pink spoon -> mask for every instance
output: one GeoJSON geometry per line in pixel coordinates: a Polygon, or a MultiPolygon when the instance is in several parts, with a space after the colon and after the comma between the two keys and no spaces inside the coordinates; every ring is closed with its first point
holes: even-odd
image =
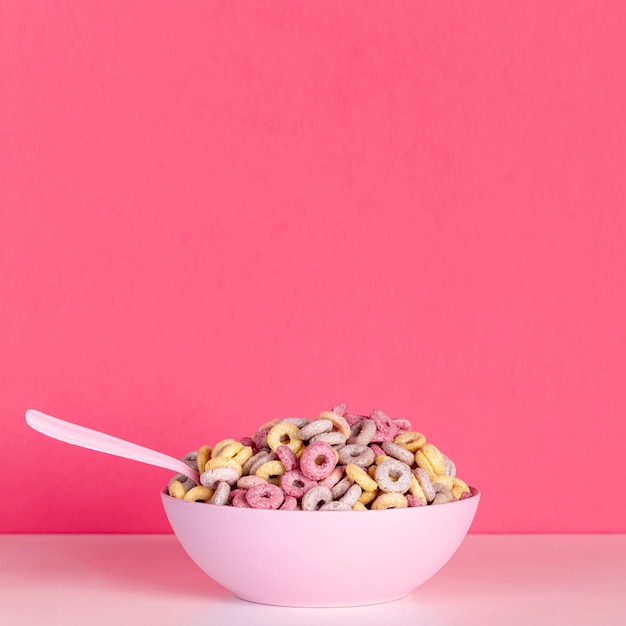
{"type": "Polygon", "coordinates": [[[25,414],[26,421],[30,427],[52,438],[85,448],[152,465],[183,474],[200,484],[198,473],[181,461],[173,457],[110,435],[56,418],[33,409],[28,409],[25,414]]]}

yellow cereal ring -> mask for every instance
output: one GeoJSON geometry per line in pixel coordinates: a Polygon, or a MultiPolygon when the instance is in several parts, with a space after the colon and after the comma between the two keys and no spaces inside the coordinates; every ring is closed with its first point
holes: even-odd
{"type": "Polygon", "coordinates": [[[183,484],[179,481],[176,480],[171,482],[168,489],[169,495],[175,498],[179,499],[183,499],[186,492],[183,484]]]}
{"type": "Polygon", "coordinates": [[[211,458],[211,454],[212,450],[210,446],[205,445],[198,448],[197,464],[197,468],[199,473],[203,472],[207,461],[211,458]]]}
{"type": "Polygon", "coordinates": [[[453,478],[453,485],[451,490],[455,498],[459,500],[461,497],[464,492],[471,493],[469,486],[462,480],[458,478],[453,478]]]}
{"type": "Polygon", "coordinates": [[[253,450],[251,446],[244,446],[233,458],[233,460],[240,465],[243,466],[244,463],[252,457],[253,450]]]}
{"type": "Polygon", "coordinates": [[[352,481],[356,483],[365,491],[375,491],[378,487],[376,481],[371,478],[366,471],[359,466],[354,464],[348,464],[345,469],[346,473],[352,481]]]}
{"type": "Polygon", "coordinates": [[[298,437],[299,428],[295,425],[287,422],[280,422],[271,428],[267,435],[267,442],[271,450],[275,452],[280,445],[287,445],[294,453],[302,447],[303,443],[302,439],[298,437]]]}
{"type": "Polygon", "coordinates": [[[349,438],[351,434],[351,426],[344,417],[332,411],[324,411],[319,414],[318,419],[325,419],[331,421],[333,424],[335,429],[342,434],[347,438],[349,438]]]}
{"type": "Polygon", "coordinates": [[[358,511],[356,510],[367,510],[367,507],[363,504],[361,502],[357,501],[352,507],[352,510],[358,511]]]}
{"type": "MultiPolygon", "coordinates": [[[[233,439],[224,439],[216,444],[213,449],[211,453],[211,458],[217,458],[225,448],[230,445],[240,443],[233,439]]],[[[239,448],[241,450],[241,443],[239,448]]]]}
{"type": "Polygon", "coordinates": [[[426,443],[426,439],[424,435],[418,432],[411,431],[399,434],[395,437],[394,442],[399,445],[414,453],[426,443]]]}
{"type": "Polygon", "coordinates": [[[445,473],[445,461],[441,451],[432,444],[426,442],[415,454],[415,458],[417,465],[428,472],[432,478],[445,473]]]}
{"type": "Polygon", "coordinates": [[[367,471],[369,475],[372,479],[376,479],[375,478],[376,465],[372,465],[367,468],[367,471]]]}
{"type": "Polygon", "coordinates": [[[423,490],[419,482],[414,474],[412,474],[411,484],[409,489],[409,493],[420,500],[426,505],[427,504],[427,500],[423,490]]]}
{"type": "Polygon", "coordinates": [[[438,483],[446,487],[451,490],[453,486],[453,479],[449,476],[445,474],[441,474],[432,479],[433,484],[438,483]]]}
{"type": "Polygon", "coordinates": [[[284,466],[281,461],[273,460],[274,461],[269,461],[261,465],[256,471],[255,475],[268,481],[269,483],[271,478],[278,477],[282,476],[286,471],[284,466]]]}
{"type": "Polygon", "coordinates": [[[192,488],[185,494],[183,499],[187,501],[200,501],[207,502],[213,496],[214,490],[202,485],[199,485],[192,488]]]}
{"type": "Polygon", "coordinates": [[[365,506],[375,500],[378,495],[378,489],[373,491],[363,491],[361,495],[357,501],[365,506]]]}
{"type": "Polygon", "coordinates": [[[205,471],[216,468],[221,468],[226,467],[236,469],[241,477],[243,473],[242,466],[233,459],[227,459],[220,457],[216,457],[208,461],[205,466],[205,471]]]}
{"type": "Polygon", "coordinates": [[[371,505],[371,510],[381,510],[393,508],[405,508],[409,505],[406,498],[403,494],[396,492],[388,492],[390,493],[385,493],[377,497],[371,505]]]}
{"type": "Polygon", "coordinates": [[[232,459],[244,448],[240,441],[236,441],[227,445],[226,445],[221,448],[218,454],[215,458],[232,459]]]}
{"type": "Polygon", "coordinates": [[[379,465],[383,462],[389,459],[390,457],[386,455],[379,455],[375,457],[375,465],[379,465]]]}
{"type": "Polygon", "coordinates": [[[295,453],[296,457],[299,459],[302,455],[306,449],[306,446],[302,445],[295,453]]]}

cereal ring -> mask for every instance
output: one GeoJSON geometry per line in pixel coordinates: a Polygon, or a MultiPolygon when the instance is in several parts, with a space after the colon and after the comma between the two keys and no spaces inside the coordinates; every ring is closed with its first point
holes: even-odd
{"type": "Polygon", "coordinates": [[[465,500],[463,499],[471,498],[472,496],[471,492],[463,492],[460,497],[459,500],[465,500]]]}
{"type": "Polygon", "coordinates": [[[420,468],[413,469],[413,473],[417,479],[422,489],[426,499],[427,503],[431,503],[434,499],[436,492],[429,475],[424,469],[420,468]]]}
{"type": "Polygon", "coordinates": [[[371,419],[363,419],[352,425],[351,434],[347,441],[348,444],[368,445],[371,441],[376,432],[376,425],[371,419]]]}
{"type": "Polygon", "coordinates": [[[344,477],[344,478],[334,485],[331,489],[331,493],[334,500],[339,499],[345,495],[353,484],[352,480],[348,477],[344,477]]]}
{"type": "Polygon", "coordinates": [[[453,485],[453,479],[449,476],[445,474],[441,474],[432,479],[433,485],[438,492],[439,486],[443,486],[450,490],[452,489],[453,485]]]}
{"type": "Polygon", "coordinates": [[[414,453],[426,443],[426,439],[424,435],[420,433],[412,431],[406,432],[397,435],[394,439],[394,443],[399,445],[414,453]]]}
{"type": "Polygon", "coordinates": [[[340,499],[340,501],[346,504],[351,508],[358,501],[360,497],[363,492],[362,488],[357,484],[353,484],[340,499]]]}
{"type": "Polygon", "coordinates": [[[216,444],[211,453],[211,459],[221,456],[224,458],[229,459],[233,457],[243,446],[240,442],[233,439],[224,439],[216,444]]]}
{"type": "Polygon", "coordinates": [[[238,508],[251,508],[247,501],[245,495],[246,497],[247,490],[238,489],[230,494],[232,498],[231,503],[233,507],[238,508]]]}
{"type": "Polygon", "coordinates": [[[287,418],[283,419],[280,423],[288,423],[296,425],[298,429],[302,428],[303,427],[307,424],[308,424],[310,420],[306,418],[302,418],[292,417],[291,418],[287,418]]]}
{"type": "Polygon", "coordinates": [[[410,467],[414,462],[414,454],[408,450],[401,446],[392,442],[384,441],[381,446],[386,454],[400,461],[410,467]]]}
{"type": "Polygon", "coordinates": [[[296,425],[284,422],[280,422],[273,427],[267,434],[266,439],[271,450],[275,452],[279,445],[286,445],[295,453],[303,445],[303,441],[298,435],[300,429],[296,425]]]}
{"type": "Polygon", "coordinates": [[[236,484],[240,476],[239,472],[235,469],[231,467],[218,467],[216,468],[212,468],[207,470],[200,475],[200,480],[202,485],[214,489],[220,481],[224,481],[232,486],[236,484]]]}
{"type": "Polygon", "coordinates": [[[376,467],[375,474],[375,480],[381,490],[386,493],[394,492],[403,493],[409,490],[412,475],[410,467],[404,463],[395,459],[388,459],[376,467]]]}
{"type": "Polygon", "coordinates": [[[284,445],[280,445],[276,450],[276,454],[278,458],[282,463],[286,471],[289,471],[298,468],[299,464],[299,460],[294,453],[288,446],[284,445]]]}
{"type": "Polygon", "coordinates": [[[442,504],[451,502],[455,500],[455,498],[451,491],[447,487],[443,486],[437,493],[432,503],[434,505],[438,504],[442,504]]]}
{"type": "Polygon", "coordinates": [[[283,503],[285,494],[283,492],[278,486],[270,484],[258,485],[251,488],[246,492],[245,497],[250,507],[258,509],[278,509],[283,503]]]}
{"type": "Polygon", "coordinates": [[[406,419],[400,418],[396,418],[392,419],[393,423],[398,427],[398,432],[405,432],[410,431],[412,426],[410,421],[406,419]]]}
{"type": "Polygon", "coordinates": [[[305,476],[299,468],[285,473],[280,480],[280,485],[286,495],[300,499],[310,489],[316,486],[316,482],[305,476]]]}
{"type": "Polygon", "coordinates": [[[245,447],[249,446],[253,448],[253,454],[256,453],[255,446],[253,441],[252,438],[248,437],[244,437],[239,440],[241,444],[245,447]]]}
{"type": "Polygon", "coordinates": [[[468,485],[464,481],[460,479],[455,477],[453,480],[452,493],[458,501],[463,495],[467,493],[471,496],[471,492],[468,485]]]}
{"type": "Polygon", "coordinates": [[[374,409],[370,414],[370,418],[376,423],[376,433],[372,438],[372,442],[393,441],[398,432],[398,427],[391,419],[389,416],[379,409],[374,409]]]}
{"type": "Polygon", "coordinates": [[[217,506],[221,506],[226,505],[230,494],[231,488],[229,484],[223,481],[218,483],[216,488],[211,498],[209,503],[217,506]]]}
{"type": "Polygon", "coordinates": [[[371,448],[375,455],[375,457],[381,456],[385,456],[385,452],[384,451],[378,444],[372,443],[368,446],[371,448]]]}
{"type": "Polygon", "coordinates": [[[345,436],[346,440],[350,436],[351,430],[350,424],[347,421],[343,416],[338,414],[331,411],[324,411],[319,414],[317,420],[330,420],[333,424],[334,428],[345,436]]]}
{"type": "Polygon", "coordinates": [[[375,457],[375,464],[378,465],[391,458],[391,457],[385,454],[378,456],[375,457]]]}
{"type": "Polygon", "coordinates": [[[454,479],[456,476],[456,466],[454,462],[444,454],[443,455],[445,467],[445,473],[449,476],[454,479]]]}
{"type": "Polygon", "coordinates": [[[253,448],[250,446],[246,446],[241,448],[241,449],[233,458],[234,461],[243,467],[244,463],[252,457],[253,453],[253,448]]]}
{"type": "Polygon", "coordinates": [[[191,468],[195,470],[197,468],[197,464],[198,450],[188,452],[181,460],[184,463],[191,468]]]}
{"type": "Polygon", "coordinates": [[[249,474],[256,474],[257,470],[263,465],[268,462],[276,460],[279,457],[273,452],[266,452],[266,454],[256,459],[256,460],[249,468],[249,474]]]}
{"type": "Polygon", "coordinates": [[[415,474],[412,473],[411,485],[409,489],[410,494],[414,497],[420,500],[424,505],[427,504],[427,499],[425,494],[415,474]]]}
{"type": "Polygon", "coordinates": [[[313,480],[321,480],[327,477],[333,470],[337,463],[337,456],[335,451],[329,444],[322,442],[315,442],[309,444],[300,459],[300,468],[304,475],[313,480]]]}
{"type": "Polygon", "coordinates": [[[339,462],[345,465],[352,463],[364,467],[370,466],[374,461],[374,452],[366,445],[350,444],[342,447],[338,452],[339,458],[339,462]]]}
{"type": "Polygon", "coordinates": [[[182,483],[178,480],[174,480],[169,483],[168,490],[169,495],[177,499],[182,499],[185,495],[186,491],[182,483]]]}
{"type": "Polygon", "coordinates": [[[366,506],[359,501],[358,501],[353,505],[352,510],[355,511],[364,511],[368,510],[366,506]]]}
{"type": "Polygon", "coordinates": [[[378,487],[376,481],[371,478],[364,469],[357,465],[351,463],[351,464],[346,465],[346,474],[365,491],[375,491],[378,487]]]}
{"type": "Polygon", "coordinates": [[[388,492],[390,493],[385,493],[377,497],[371,505],[371,510],[382,510],[396,508],[408,508],[408,503],[406,498],[403,494],[396,492],[388,492]]]}
{"type": "Polygon", "coordinates": [[[321,486],[325,486],[331,488],[339,482],[343,478],[345,471],[345,467],[337,465],[330,475],[317,483],[321,486]]]}
{"type": "Polygon", "coordinates": [[[319,419],[311,422],[305,426],[300,429],[298,433],[298,437],[303,440],[308,440],[312,437],[324,432],[328,432],[332,431],[333,426],[333,422],[329,420],[319,420],[319,419]]]}
{"type": "Polygon", "coordinates": [[[332,408],[332,412],[342,416],[344,416],[347,410],[347,406],[344,402],[340,404],[336,405],[332,408]]]}
{"type": "Polygon", "coordinates": [[[205,486],[195,486],[187,492],[183,498],[183,500],[190,501],[197,501],[205,502],[213,496],[214,490],[205,486]]]}
{"type": "Polygon", "coordinates": [[[296,510],[297,504],[297,500],[295,497],[291,496],[286,496],[283,503],[280,507],[280,510],[296,510]]]}
{"type": "Polygon", "coordinates": [[[361,495],[358,500],[358,502],[364,505],[368,505],[369,504],[376,499],[379,494],[378,488],[377,490],[371,491],[363,491],[361,495]]]}
{"type": "Polygon", "coordinates": [[[307,491],[302,498],[302,510],[311,511],[317,510],[325,504],[330,502],[333,500],[331,490],[326,487],[316,486],[307,491]]]}
{"type": "Polygon", "coordinates": [[[347,413],[342,416],[346,419],[346,420],[350,426],[352,426],[358,422],[364,420],[362,419],[367,419],[367,416],[352,414],[347,413]]]}
{"type": "Polygon", "coordinates": [[[210,446],[204,445],[198,449],[196,463],[197,470],[200,474],[205,470],[205,466],[207,462],[211,457],[212,450],[210,446]]]}
{"type": "Polygon", "coordinates": [[[314,436],[310,439],[310,443],[322,442],[326,443],[332,446],[337,445],[343,446],[346,442],[346,437],[342,433],[335,431],[322,433],[314,436]]]}
{"type": "Polygon", "coordinates": [[[273,478],[282,476],[285,472],[285,468],[281,461],[277,460],[273,460],[265,463],[259,467],[255,473],[255,475],[259,477],[264,479],[269,482],[273,478]]]}
{"type": "Polygon", "coordinates": [[[415,460],[418,466],[428,472],[431,478],[436,476],[445,472],[445,462],[442,454],[437,447],[429,443],[425,443],[415,454],[415,460]]]}
{"type": "Polygon", "coordinates": [[[345,503],[341,501],[332,501],[323,505],[318,509],[321,511],[351,511],[352,507],[345,503]]]}
{"type": "MultiPolygon", "coordinates": [[[[375,475],[376,465],[373,465],[369,467],[368,466],[367,471],[369,476],[373,479],[375,479],[375,475]]],[[[385,460],[390,457],[377,457],[375,458],[385,460]]]]}
{"type": "Polygon", "coordinates": [[[274,419],[263,424],[259,427],[255,433],[252,438],[255,445],[258,450],[260,450],[263,448],[268,448],[266,437],[271,428],[276,425],[279,421],[278,419],[274,419]]]}
{"type": "MultiPolygon", "coordinates": [[[[243,474],[246,475],[252,473],[254,473],[250,471],[255,464],[259,460],[264,458],[270,454],[274,454],[267,449],[262,449],[251,457],[243,464],[242,469],[243,474]]],[[[266,459],[269,460],[274,460],[272,459],[266,459]]]]}
{"type": "Polygon", "coordinates": [[[185,490],[185,492],[197,485],[192,479],[183,474],[177,474],[168,482],[168,489],[172,482],[176,481],[180,482],[185,490]]]}
{"type": "Polygon", "coordinates": [[[240,477],[237,483],[237,489],[248,489],[254,486],[261,484],[266,484],[267,482],[266,480],[258,476],[254,475],[248,475],[240,477]]]}
{"type": "Polygon", "coordinates": [[[218,457],[210,459],[205,466],[205,471],[212,469],[221,468],[228,468],[235,469],[238,473],[240,477],[243,472],[242,467],[237,462],[232,459],[228,459],[224,458],[218,456],[218,457]]]}
{"type": "Polygon", "coordinates": [[[405,499],[406,497],[408,507],[415,507],[424,506],[427,504],[426,503],[415,496],[410,494],[405,494],[405,499]]]}

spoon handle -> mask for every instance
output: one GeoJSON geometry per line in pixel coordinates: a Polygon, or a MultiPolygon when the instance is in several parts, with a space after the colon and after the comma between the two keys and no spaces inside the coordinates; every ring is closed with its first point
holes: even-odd
{"type": "Polygon", "coordinates": [[[57,418],[30,408],[26,413],[26,421],[30,427],[48,436],[73,445],[141,462],[184,474],[199,484],[199,474],[180,460],[159,452],[104,433],[57,418]]]}

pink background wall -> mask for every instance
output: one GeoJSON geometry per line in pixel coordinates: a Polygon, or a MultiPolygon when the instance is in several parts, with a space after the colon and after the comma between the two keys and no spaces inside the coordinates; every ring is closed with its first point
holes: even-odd
{"type": "Polygon", "coordinates": [[[244,436],[265,420],[292,415],[309,416],[342,400],[361,412],[377,407],[412,421],[457,462],[460,475],[485,491],[474,532],[626,532],[623,499],[626,396],[625,105],[626,8],[623,2],[420,3],[412,2],[1,2],[0,7],[0,439],[4,489],[0,505],[0,532],[167,532],[158,492],[170,473],[51,441],[25,427],[23,411],[30,406],[177,455],[228,435],[244,436]]]}

